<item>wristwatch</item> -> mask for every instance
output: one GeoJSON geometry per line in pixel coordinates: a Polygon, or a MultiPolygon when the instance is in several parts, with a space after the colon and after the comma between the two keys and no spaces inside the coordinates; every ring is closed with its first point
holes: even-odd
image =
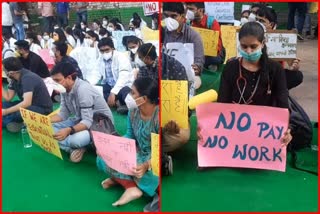
{"type": "Polygon", "coordinates": [[[75,132],[75,130],[73,126],[68,127],[72,129],[71,130],[70,135],[73,135],[75,132]]]}

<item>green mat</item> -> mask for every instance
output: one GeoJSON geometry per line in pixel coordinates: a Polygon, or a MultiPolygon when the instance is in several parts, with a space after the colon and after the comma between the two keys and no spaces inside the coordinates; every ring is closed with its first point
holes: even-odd
{"type": "MultiPolygon", "coordinates": [[[[172,154],[173,158],[173,176],[162,177],[162,211],[211,211],[216,212],[229,211],[285,211],[318,211],[318,177],[314,175],[291,168],[289,163],[290,159],[290,154],[288,156],[286,173],[275,171],[252,169],[230,168],[207,168],[201,170],[197,168],[197,155],[196,118],[194,112],[191,118],[191,140],[184,147],[172,154]]],[[[314,169],[318,169],[318,152],[309,150],[299,152],[298,164],[306,165],[314,169]]],[[[317,129],[314,135],[313,143],[318,144],[317,129]]]]}
{"type": "MultiPolygon", "coordinates": [[[[102,189],[101,185],[101,181],[108,177],[102,172],[98,171],[95,162],[95,154],[93,151],[86,153],[82,162],[78,164],[70,162],[66,153],[64,153],[64,162],[52,155],[47,153],[35,144],[29,149],[23,148],[21,138],[19,134],[12,134],[3,129],[2,139],[2,210],[6,212],[37,211],[65,211],[69,212],[74,211],[78,212],[83,211],[143,211],[143,207],[152,199],[145,196],[126,205],[114,208],[111,204],[117,200],[122,194],[124,190],[120,185],[107,190],[102,189]]],[[[126,116],[120,115],[113,111],[117,131],[121,134],[124,134],[126,130],[126,116]]]]}

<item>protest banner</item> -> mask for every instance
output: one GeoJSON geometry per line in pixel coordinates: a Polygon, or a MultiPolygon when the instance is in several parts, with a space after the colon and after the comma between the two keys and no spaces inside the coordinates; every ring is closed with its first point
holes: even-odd
{"type": "Polygon", "coordinates": [[[236,30],[240,28],[239,27],[233,26],[221,25],[221,34],[223,46],[225,47],[226,51],[226,56],[224,64],[225,63],[226,63],[228,59],[232,58],[237,56],[236,42],[238,39],[238,37],[236,37],[236,30]]]}
{"type": "Polygon", "coordinates": [[[289,119],[289,114],[288,109],[262,106],[216,103],[209,103],[197,106],[196,110],[198,125],[201,130],[202,140],[198,141],[198,165],[201,167],[210,167],[214,166],[251,168],[275,170],[280,171],[285,171],[286,163],[286,147],[282,147],[281,141],[280,141],[288,127],[289,119]]]}
{"type": "Polygon", "coordinates": [[[217,56],[218,49],[219,31],[215,31],[207,29],[202,28],[192,27],[192,29],[199,33],[202,39],[204,51],[204,55],[207,56],[217,56]]]}
{"type": "Polygon", "coordinates": [[[96,131],[92,131],[93,142],[94,142],[98,155],[102,158],[109,167],[117,171],[127,175],[134,175],[133,168],[136,168],[137,157],[136,156],[136,147],[135,140],[117,136],[111,135],[96,131]]]}
{"type": "Polygon", "coordinates": [[[58,143],[58,141],[53,138],[54,131],[50,119],[50,117],[43,115],[37,113],[23,108],[20,108],[20,112],[25,124],[26,124],[29,135],[33,142],[49,153],[53,154],[61,159],[63,159],[61,153],[58,143]]]}
{"type": "Polygon", "coordinates": [[[188,128],[188,82],[186,81],[165,80],[161,80],[161,111],[162,109],[161,117],[162,127],[170,121],[173,120],[179,125],[179,127],[184,129],[188,128]]]}
{"type": "Polygon", "coordinates": [[[159,134],[151,133],[151,165],[152,171],[157,177],[158,175],[159,177],[160,157],[159,151],[160,153],[159,146],[159,134]]]}
{"type": "Polygon", "coordinates": [[[117,51],[123,51],[121,52],[127,51],[125,47],[124,45],[123,47],[122,41],[124,36],[131,36],[131,35],[135,36],[135,32],[133,31],[112,31],[112,36],[114,40],[114,46],[117,51]]]}
{"type": "Polygon", "coordinates": [[[155,46],[157,55],[159,56],[159,30],[153,30],[147,27],[143,27],[141,30],[142,39],[145,44],[147,43],[151,43],[155,46]]]}
{"type": "Polygon", "coordinates": [[[145,16],[149,16],[155,13],[159,13],[159,3],[157,2],[145,2],[141,4],[143,4],[144,17],[145,16]]]}
{"type": "Polygon", "coordinates": [[[221,23],[233,23],[234,21],[234,2],[205,2],[205,11],[208,15],[208,16],[214,20],[214,19],[221,23]]]}

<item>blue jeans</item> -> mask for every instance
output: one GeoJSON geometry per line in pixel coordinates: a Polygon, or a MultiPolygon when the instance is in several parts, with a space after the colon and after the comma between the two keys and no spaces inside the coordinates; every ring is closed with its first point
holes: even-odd
{"type": "Polygon", "coordinates": [[[52,16],[48,16],[50,17],[43,17],[43,24],[42,28],[43,32],[44,34],[44,32],[53,33],[53,25],[54,17],[52,16]]]}
{"type": "Polygon", "coordinates": [[[68,25],[68,21],[67,14],[58,14],[57,17],[57,23],[60,28],[64,28],[68,25]]]}
{"type": "Polygon", "coordinates": [[[298,16],[297,29],[299,34],[302,34],[303,28],[304,23],[307,11],[307,3],[288,3],[289,12],[288,14],[288,18],[287,29],[290,30],[294,27],[294,18],[296,10],[298,11],[298,16]]]}
{"type": "MultiPolygon", "coordinates": [[[[90,135],[88,130],[84,130],[76,133],[72,135],[70,135],[63,140],[59,142],[60,149],[70,153],[74,150],[76,149],[85,147],[91,143],[91,140],[90,135]]],[[[67,120],[61,122],[53,123],[53,128],[55,133],[64,128],[65,128],[76,125],[78,123],[67,118],[67,120]]]]}
{"type": "Polygon", "coordinates": [[[23,22],[19,23],[21,22],[17,23],[14,24],[14,25],[16,29],[16,39],[19,40],[24,40],[25,38],[25,32],[23,24],[23,22]]]}
{"type": "MultiPolygon", "coordinates": [[[[126,86],[122,88],[116,96],[116,100],[120,100],[119,101],[121,105],[126,105],[125,100],[126,96],[130,93],[131,89],[127,86],[126,86]]],[[[107,84],[102,85],[103,89],[103,94],[106,101],[107,101],[111,91],[112,87],[106,83],[107,84]]]]}
{"type": "MultiPolygon", "coordinates": [[[[2,121],[2,127],[6,127],[6,125],[12,122],[16,122],[19,123],[23,122],[23,120],[21,116],[20,111],[19,111],[3,116],[2,121]]],[[[27,109],[31,111],[32,111],[36,112],[40,114],[47,115],[52,112],[52,108],[51,110],[45,109],[41,107],[35,106],[29,106],[27,109]]],[[[22,101],[14,101],[12,102],[2,102],[2,108],[5,109],[9,108],[16,105],[22,101]]]]}
{"type": "Polygon", "coordinates": [[[83,20],[87,25],[87,11],[83,11],[83,12],[78,13],[80,12],[75,13],[77,14],[77,23],[79,23],[80,24],[83,20]]]}

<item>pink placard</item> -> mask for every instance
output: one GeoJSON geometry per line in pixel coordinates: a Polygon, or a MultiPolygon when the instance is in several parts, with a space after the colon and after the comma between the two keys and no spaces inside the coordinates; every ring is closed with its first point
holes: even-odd
{"type": "Polygon", "coordinates": [[[92,131],[93,140],[97,150],[97,154],[102,157],[102,158],[106,163],[109,167],[122,173],[129,175],[133,175],[133,170],[136,166],[136,149],[135,140],[130,139],[107,134],[100,132],[92,131]]]}
{"type": "Polygon", "coordinates": [[[50,56],[50,50],[48,49],[41,49],[40,51],[39,49],[39,54],[40,56],[47,65],[49,68],[49,66],[52,67],[55,63],[53,57],[50,56]]]}
{"type": "Polygon", "coordinates": [[[196,110],[198,125],[201,129],[202,141],[198,141],[198,165],[201,167],[211,167],[215,166],[228,167],[236,167],[266,169],[281,171],[285,171],[286,165],[286,147],[282,147],[280,140],[284,133],[288,129],[289,113],[287,109],[262,106],[231,104],[215,103],[210,103],[197,106],[196,110]]]}

